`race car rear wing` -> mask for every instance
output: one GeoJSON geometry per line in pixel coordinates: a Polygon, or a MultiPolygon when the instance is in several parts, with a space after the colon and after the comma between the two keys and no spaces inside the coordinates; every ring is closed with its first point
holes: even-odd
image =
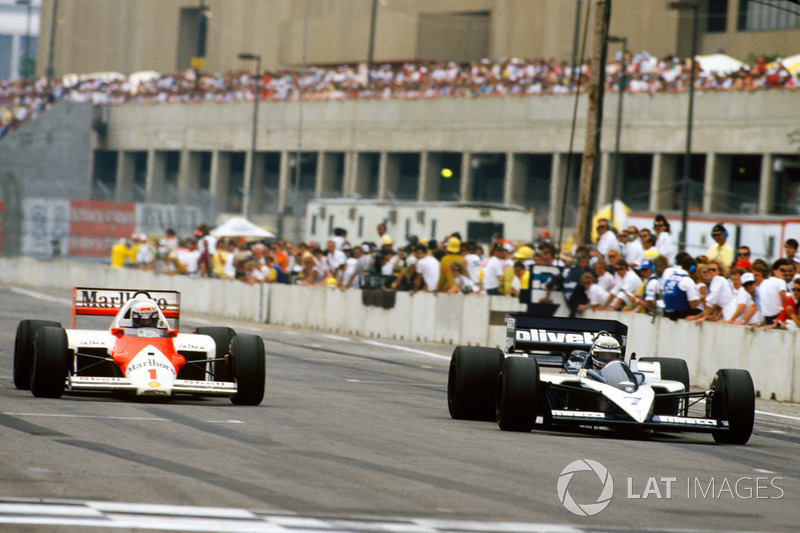
{"type": "Polygon", "coordinates": [[[620,342],[624,358],[628,326],[615,320],[583,319],[535,316],[521,313],[506,315],[506,353],[523,352],[540,352],[536,358],[542,366],[560,366],[573,350],[590,350],[597,333],[605,330],[620,342]]]}
{"type": "Polygon", "coordinates": [[[74,287],[72,299],[72,328],[75,328],[76,317],[80,315],[107,316],[115,316],[126,302],[137,297],[146,297],[155,301],[163,314],[165,318],[174,320],[174,328],[179,328],[180,306],[180,292],[169,290],[142,290],[99,288],[74,287]]]}

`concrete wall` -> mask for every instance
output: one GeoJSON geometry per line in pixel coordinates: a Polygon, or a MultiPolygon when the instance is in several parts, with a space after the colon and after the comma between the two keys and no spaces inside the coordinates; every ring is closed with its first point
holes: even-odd
{"type": "MultiPolygon", "coordinates": [[[[181,294],[183,311],[188,314],[206,314],[222,319],[244,320],[345,334],[387,339],[505,347],[505,326],[489,326],[491,311],[520,312],[523,306],[511,298],[453,295],[439,295],[398,293],[395,308],[388,310],[362,305],[360,291],[281,285],[252,286],[229,281],[200,279],[175,276],[157,276],[149,272],[126,269],[112,269],[103,265],[63,262],[41,262],[29,259],[0,259],[0,284],[20,286],[21,272],[25,272],[24,284],[31,287],[61,289],[67,298],[73,286],[179,290],[181,294]]],[[[784,401],[800,402],[800,371],[795,362],[800,346],[800,338],[796,333],[771,330],[752,331],[745,327],[714,324],[691,324],[622,313],[593,313],[588,316],[620,320],[629,326],[628,350],[641,356],[678,357],[687,360],[693,385],[707,387],[718,368],[743,368],[751,371],[759,396],[784,401]]]]}

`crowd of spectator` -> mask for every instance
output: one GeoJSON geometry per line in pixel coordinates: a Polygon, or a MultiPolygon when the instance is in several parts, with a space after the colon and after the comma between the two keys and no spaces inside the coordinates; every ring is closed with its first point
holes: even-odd
{"type": "MultiPolygon", "coordinates": [[[[116,73],[103,73],[47,79],[0,81],[0,136],[61,100],[114,105],[128,103],[251,101],[257,97],[263,100],[335,100],[361,98],[385,99],[396,98],[402,99],[557,94],[566,94],[585,90],[591,70],[590,63],[573,68],[567,61],[512,58],[498,61],[485,60],[471,63],[414,61],[377,64],[368,72],[366,63],[329,66],[312,66],[304,70],[265,71],[259,75],[244,71],[209,73],[193,70],[171,73],[141,72],[126,76],[116,73]]],[[[690,82],[693,61],[671,55],[660,59],[644,53],[620,55],[607,63],[605,81],[609,93],[623,88],[628,93],[646,93],[686,91],[690,82]]],[[[702,70],[696,61],[696,90],[757,90],[800,87],[800,71],[792,73],[778,61],[767,63],[760,57],[754,65],[731,72],[716,70],[702,70]]]]}
{"type": "Polygon", "coordinates": [[[735,251],[727,240],[729,234],[723,224],[716,224],[711,231],[713,242],[705,254],[695,257],[683,251],[678,252],[670,230],[669,222],[661,215],[655,215],[653,230],[631,226],[617,232],[610,228],[608,220],[601,219],[596,227],[599,235],[593,273],[587,265],[580,279],[585,288],[583,301],[573,302],[577,310],[592,309],[659,314],[673,320],[685,320],[697,323],[709,322],[793,330],[800,329],[800,257],[797,240],[790,238],[784,244],[784,255],[770,264],[759,258],[753,258],[747,245],[738,246],[735,251]],[[617,273],[612,276],[605,265],[609,265],[617,273]]]}
{"type": "Polygon", "coordinates": [[[171,229],[155,241],[139,233],[117,243],[111,250],[111,266],[147,269],[159,273],[234,280],[250,284],[282,283],[333,288],[340,290],[360,289],[478,295],[508,296],[533,303],[551,303],[553,292],[561,291],[573,317],[586,309],[643,313],[699,323],[712,322],[782,329],[800,329],[800,253],[796,239],[788,239],[784,245],[785,255],[770,264],[759,258],[752,258],[749,246],[743,245],[733,250],[724,224],[716,224],[710,233],[714,242],[705,254],[695,257],[677,249],[667,218],[659,214],[654,217],[653,229],[630,226],[617,230],[605,218],[598,219],[596,244],[576,247],[555,246],[546,230],[533,242],[511,242],[500,238],[487,248],[454,232],[440,241],[411,237],[399,247],[383,223],[378,225],[374,241],[351,242],[343,228],[336,228],[327,242],[289,242],[278,239],[255,241],[242,238],[217,239],[206,225],[199,226],[192,236],[179,239],[171,229]],[[532,271],[537,282],[532,284],[532,271]]]}

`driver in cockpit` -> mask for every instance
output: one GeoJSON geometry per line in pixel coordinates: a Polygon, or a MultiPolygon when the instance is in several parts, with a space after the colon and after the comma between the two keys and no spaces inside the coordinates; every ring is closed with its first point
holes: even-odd
{"type": "Polygon", "coordinates": [[[158,327],[159,315],[155,304],[144,302],[136,302],[131,308],[131,320],[133,328],[153,328],[158,327]]]}
{"type": "Polygon", "coordinates": [[[591,368],[598,370],[602,369],[606,364],[616,360],[622,360],[623,358],[619,342],[612,336],[602,331],[595,340],[591,348],[589,353],[592,363],[591,368]]]}

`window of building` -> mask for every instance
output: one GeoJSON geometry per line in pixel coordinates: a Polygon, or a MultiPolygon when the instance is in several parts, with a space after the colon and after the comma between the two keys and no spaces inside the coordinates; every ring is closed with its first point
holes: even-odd
{"type": "Polygon", "coordinates": [[[708,7],[708,15],[706,27],[706,31],[709,33],[722,33],[726,32],[728,11],[728,0],[709,0],[708,7]]]}
{"type": "Polygon", "coordinates": [[[738,15],[738,31],[765,31],[788,30],[800,28],[800,7],[796,2],[788,0],[740,0],[738,15]]]}
{"type": "Polygon", "coordinates": [[[177,68],[183,70],[192,67],[194,58],[204,58],[206,54],[206,42],[207,24],[206,7],[198,8],[182,8],[180,11],[178,39],[177,68]]]}
{"type": "Polygon", "coordinates": [[[444,13],[420,13],[418,23],[418,35],[417,46],[419,59],[466,62],[477,61],[489,56],[489,39],[491,19],[490,11],[482,12],[444,13]]]}

